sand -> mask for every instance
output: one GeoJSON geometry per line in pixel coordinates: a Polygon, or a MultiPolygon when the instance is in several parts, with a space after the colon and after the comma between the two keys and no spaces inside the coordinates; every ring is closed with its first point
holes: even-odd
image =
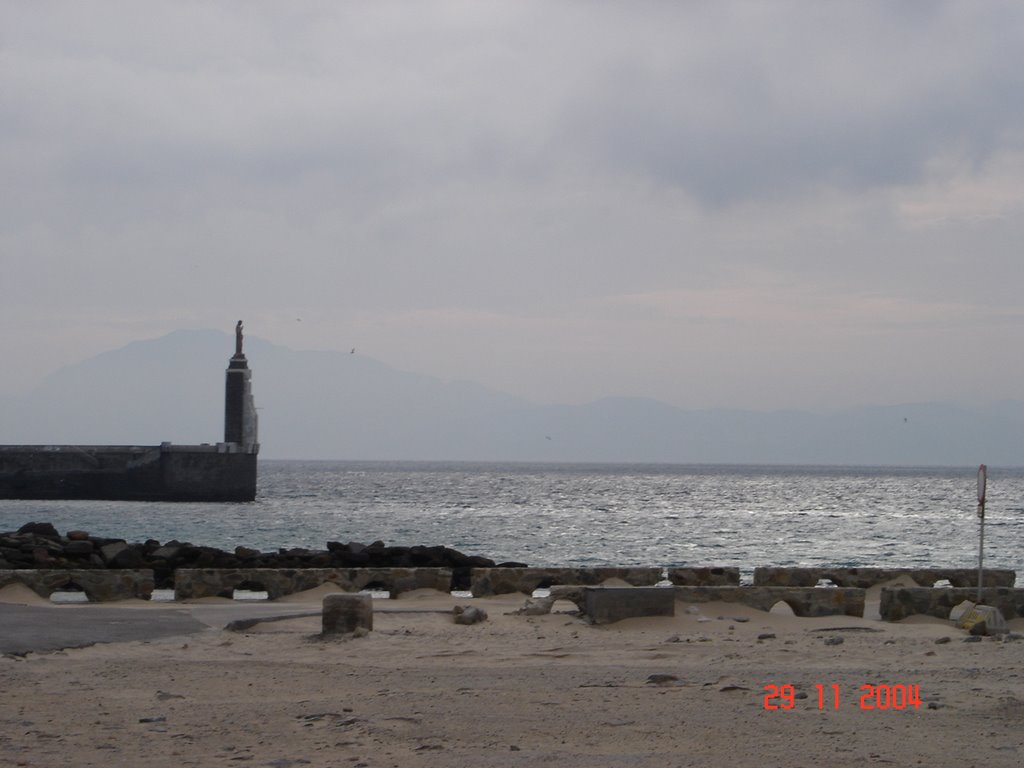
{"type": "MultiPolygon", "coordinates": [[[[363,638],[322,640],[316,617],[261,624],[242,634],[220,630],[167,640],[110,644],[54,653],[0,658],[0,766],[371,766],[420,767],[556,765],[560,768],[702,766],[1019,766],[1024,759],[1024,641],[963,643],[964,633],[941,620],[919,617],[895,624],[857,618],[800,619],[726,604],[677,605],[677,617],[628,620],[609,626],[590,626],[568,613],[533,617],[508,615],[525,602],[521,595],[471,601],[422,590],[397,600],[377,600],[373,631],[363,638]],[[861,709],[861,687],[865,685],[919,686],[920,707],[861,709]],[[766,685],[792,685],[798,695],[791,709],[765,709],[766,685]],[[474,626],[454,625],[449,614],[455,604],[483,606],[490,620],[474,626]],[[825,707],[819,710],[816,683],[825,686],[825,707]],[[840,709],[833,709],[833,684],[839,685],[840,709]]],[[[324,590],[293,598],[317,606],[324,590]]],[[[1024,632],[1024,621],[1014,620],[1013,631],[1024,632]]]]}

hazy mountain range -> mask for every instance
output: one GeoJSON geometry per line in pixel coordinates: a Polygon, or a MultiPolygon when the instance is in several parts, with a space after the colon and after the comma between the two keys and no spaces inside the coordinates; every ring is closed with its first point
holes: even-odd
{"type": "MultiPolygon", "coordinates": [[[[972,408],[950,403],[920,403],[819,412],[790,411],[684,410],[661,402],[636,398],[609,398],[582,405],[541,405],[466,382],[449,382],[396,369],[357,353],[297,351],[247,336],[245,349],[253,375],[253,392],[259,409],[262,458],[727,463],[901,465],[1024,465],[1024,402],[1013,401],[972,408]]],[[[146,444],[216,442],[223,438],[223,374],[234,347],[234,337],[216,330],[177,331],[157,339],[136,343],[57,370],[26,396],[0,400],[0,443],[146,444]]]]}

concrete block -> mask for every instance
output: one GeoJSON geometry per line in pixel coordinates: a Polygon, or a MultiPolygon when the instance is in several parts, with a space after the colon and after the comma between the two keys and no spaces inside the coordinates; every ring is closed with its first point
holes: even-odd
{"type": "Polygon", "coordinates": [[[323,636],[351,633],[361,628],[369,631],[373,629],[373,605],[371,596],[364,594],[332,594],[324,597],[322,607],[322,632],[323,636]]]}
{"type": "Polygon", "coordinates": [[[630,618],[656,616],[674,616],[675,604],[675,591],[671,588],[647,587],[585,587],[584,592],[584,612],[594,624],[607,624],[630,618]]]}

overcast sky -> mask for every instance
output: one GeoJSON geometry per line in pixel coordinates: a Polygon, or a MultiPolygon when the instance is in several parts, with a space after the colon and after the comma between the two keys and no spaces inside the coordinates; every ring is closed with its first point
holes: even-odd
{"type": "Polygon", "coordinates": [[[298,349],[351,349],[406,370],[480,383],[541,402],[577,403],[612,395],[647,396],[689,408],[810,409],[929,400],[987,401],[1024,397],[1024,5],[1017,2],[529,2],[19,2],[0,2],[0,393],[20,392],[63,364],[180,328],[232,328],[243,317],[249,334],[298,349]]]}

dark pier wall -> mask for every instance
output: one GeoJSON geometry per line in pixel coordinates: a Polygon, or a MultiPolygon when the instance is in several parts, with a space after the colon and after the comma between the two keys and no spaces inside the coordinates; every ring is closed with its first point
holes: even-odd
{"type": "MultiPolygon", "coordinates": [[[[257,468],[257,453],[232,450],[198,451],[192,446],[170,446],[170,450],[164,451],[161,457],[161,469],[162,487],[171,501],[253,501],[256,494],[257,468]]],[[[216,446],[230,449],[236,446],[216,446]]]]}
{"type": "Polygon", "coordinates": [[[93,499],[167,501],[251,501],[255,498],[257,463],[257,454],[238,452],[235,446],[221,444],[191,446],[165,444],[156,446],[0,446],[0,498],[41,499],[93,499]]]}

